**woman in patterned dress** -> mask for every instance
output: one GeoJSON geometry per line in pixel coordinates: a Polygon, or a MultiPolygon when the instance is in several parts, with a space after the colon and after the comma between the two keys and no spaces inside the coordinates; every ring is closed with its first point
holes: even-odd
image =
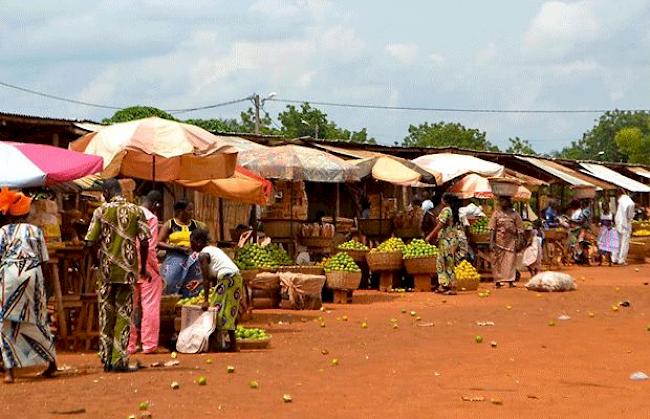
{"type": "Polygon", "coordinates": [[[523,232],[523,223],[521,217],[513,208],[511,197],[505,196],[499,197],[499,208],[495,210],[489,223],[491,240],[490,245],[492,253],[492,269],[496,288],[500,288],[504,282],[508,283],[510,287],[514,287],[517,273],[517,258],[518,244],[522,242],[523,232]]]}
{"type": "Polygon", "coordinates": [[[217,308],[217,322],[216,327],[217,347],[221,349],[222,332],[228,332],[229,344],[226,350],[233,352],[237,350],[235,333],[240,303],[243,293],[243,282],[239,270],[232,260],[218,247],[210,245],[209,233],[203,229],[199,229],[192,232],[191,237],[191,245],[193,250],[199,253],[199,262],[201,267],[205,300],[202,305],[202,310],[207,311],[211,305],[217,308]],[[216,299],[210,301],[210,289],[213,283],[216,287],[216,299]]]}
{"type": "Polygon", "coordinates": [[[4,383],[14,382],[14,369],[46,364],[47,368],[40,374],[45,377],[51,377],[57,370],[54,338],[49,329],[42,265],[49,260],[43,233],[38,227],[23,222],[31,207],[31,199],[20,193],[11,192],[5,189],[1,193],[0,202],[5,203],[0,211],[10,216],[9,224],[0,228],[0,341],[5,372],[4,383]]]}
{"type": "Polygon", "coordinates": [[[467,256],[468,250],[468,241],[463,227],[459,217],[459,211],[460,203],[457,198],[449,194],[445,194],[442,199],[444,206],[438,217],[436,226],[433,230],[427,237],[427,242],[437,238],[438,246],[438,252],[436,265],[439,287],[437,291],[449,295],[455,295],[455,277],[454,268],[461,260],[467,256]]]}

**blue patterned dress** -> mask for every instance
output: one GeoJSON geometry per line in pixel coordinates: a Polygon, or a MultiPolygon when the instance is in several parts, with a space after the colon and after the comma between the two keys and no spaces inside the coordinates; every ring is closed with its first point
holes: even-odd
{"type": "Polygon", "coordinates": [[[49,260],[48,254],[42,231],[38,227],[28,224],[11,224],[0,227],[0,341],[4,366],[10,368],[22,368],[55,361],[55,343],[48,326],[46,303],[42,265],[49,260]]]}

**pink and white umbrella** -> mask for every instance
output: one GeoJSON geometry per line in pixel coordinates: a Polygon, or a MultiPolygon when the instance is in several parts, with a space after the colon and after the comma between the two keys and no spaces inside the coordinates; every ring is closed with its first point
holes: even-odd
{"type": "Polygon", "coordinates": [[[48,145],[8,142],[0,142],[0,186],[14,188],[42,187],[64,182],[72,181],[101,171],[103,167],[103,158],[48,145]]]}

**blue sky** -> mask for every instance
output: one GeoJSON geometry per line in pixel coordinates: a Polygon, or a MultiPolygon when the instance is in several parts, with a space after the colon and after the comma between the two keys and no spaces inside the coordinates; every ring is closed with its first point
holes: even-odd
{"type": "MultiPolygon", "coordinates": [[[[154,0],[134,2],[116,1],[3,1],[0,22],[0,81],[90,102],[122,106],[145,104],[169,109],[223,102],[257,93],[277,92],[279,98],[367,104],[427,107],[569,109],[650,108],[650,0],[625,0],[535,1],[531,0],[381,1],[272,0],[244,1],[199,0],[191,1],[154,0]]],[[[509,137],[527,138],[539,152],[561,148],[590,128],[598,114],[549,115],[505,115],[322,108],[340,125],[352,129],[367,127],[370,134],[386,145],[403,139],[410,123],[456,121],[485,131],[492,142],[504,147],[509,137]]],[[[1,88],[1,111],[61,117],[99,119],[111,115],[111,111],[49,100],[1,88]]],[[[238,105],[190,114],[186,117],[235,117],[247,105],[238,105]]],[[[265,108],[274,117],[285,105],[269,102],[265,108]]]]}

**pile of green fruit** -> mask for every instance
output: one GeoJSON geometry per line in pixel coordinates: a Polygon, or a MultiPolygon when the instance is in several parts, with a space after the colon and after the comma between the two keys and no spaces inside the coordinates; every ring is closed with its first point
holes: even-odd
{"type": "Polygon", "coordinates": [[[347,253],[343,252],[340,252],[326,260],[324,267],[325,272],[341,271],[352,272],[360,272],[360,269],[351,257],[347,253]]]}
{"type": "Polygon", "coordinates": [[[241,340],[245,339],[250,340],[265,340],[271,338],[271,335],[267,334],[264,329],[252,328],[246,328],[242,326],[237,326],[235,333],[236,339],[241,340]]]}
{"type": "Polygon", "coordinates": [[[280,245],[272,244],[263,247],[258,244],[251,244],[249,243],[238,250],[234,261],[240,270],[248,270],[262,268],[277,268],[278,266],[291,265],[293,262],[285,250],[280,245]]]}
{"type": "Polygon", "coordinates": [[[397,252],[402,251],[405,245],[401,238],[393,237],[385,241],[375,248],[370,251],[374,252],[397,252]]]}
{"type": "MultiPolygon", "coordinates": [[[[175,305],[181,306],[188,305],[203,305],[205,293],[202,289],[197,296],[180,299],[175,305]]],[[[210,306],[215,306],[217,301],[216,285],[210,289],[210,293],[208,299],[210,306]]]]}
{"type": "Polygon", "coordinates": [[[489,227],[488,225],[489,221],[486,217],[482,217],[475,222],[470,226],[470,232],[473,234],[484,234],[489,232],[489,227]]]}
{"type": "Polygon", "coordinates": [[[438,252],[437,247],[428,243],[422,239],[413,239],[409,244],[404,247],[403,251],[403,259],[408,259],[425,258],[432,257],[436,256],[438,252]]]}
{"type": "Polygon", "coordinates": [[[358,250],[362,251],[369,250],[367,246],[355,240],[350,240],[338,246],[338,249],[343,250],[358,250]]]}

